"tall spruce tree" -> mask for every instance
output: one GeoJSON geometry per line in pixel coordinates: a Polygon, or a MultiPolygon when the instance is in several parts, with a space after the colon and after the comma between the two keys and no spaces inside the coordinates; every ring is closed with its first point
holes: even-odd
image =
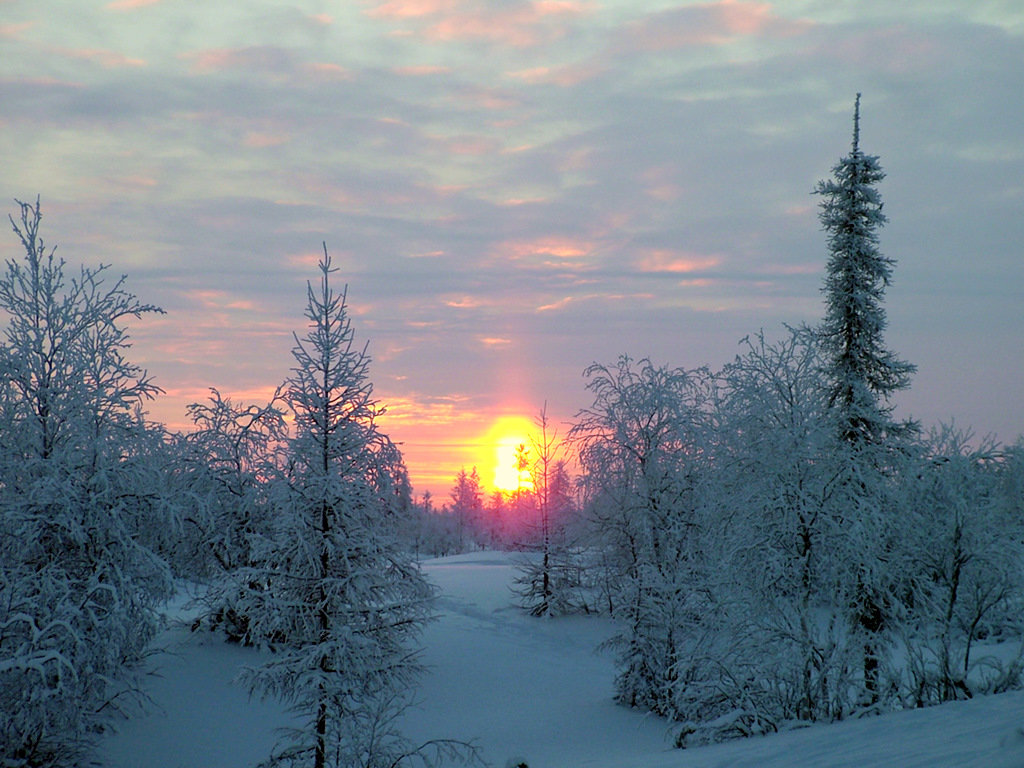
{"type": "Polygon", "coordinates": [[[887,606],[893,602],[884,564],[894,521],[889,498],[894,449],[917,428],[913,422],[895,422],[890,397],[897,391],[907,388],[915,368],[885,348],[883,336],[887,323],[883,302],[895,261],[880,254],[878,231],[887,221],[876,185],[885,177],[877,156],[865,154],[860,147],[860,93],[855,100],[852,151],[834,166],[832,180],[819,182],[815,191],[823,197],[819,218],[828,236],[829,258],[825,280],[826,316],[818,331],[828,405],[836,424],[838,444],[835,452],[846,454],[848,478],[844,486],[848,498],[846,520],[851,569],[848,600],[852,608],[852,620],[864,637],[863,683],[867,701],[874,704],[879,699],[881,634],[887,626],[887,606]]]}
{"type": "Polygon", "coordinates": [[[815,192],[822,196],[820,220],[827,234],[830,254],[823,291],[826,297],[826,316],[820,328],[820,343],[825,359],[825,373],[828,384],[828,403],[841,415],[842,438],[850,443],[877,442],[903,427],[893,421],[889,399],[894,392],[906,388],[916,367],[899,359],[884,346],[883,336],[887,323],[883,302],[885,289],[890,282],[895,261],[880,254],[878,231],[887,221],[876,185],[885,177],[877,156],[865,154],[860,147],[860,96],[858,92],[855,104],[852,150],[833,167],[833,179],[818,182],[815,192]]]}

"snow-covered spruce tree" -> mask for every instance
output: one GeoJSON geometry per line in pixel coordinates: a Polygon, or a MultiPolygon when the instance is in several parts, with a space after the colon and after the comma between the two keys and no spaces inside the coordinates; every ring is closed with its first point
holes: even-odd
{"type": "Polygon", "coordinates": [[[843,439],[850,443],[878,443],[895,433],[905,433],[912,425],[894,421],[890,399],[894,393],[908,387],[916,367],[899,359],[885,347],[883,335],[888,322],[883,304],[885,290],[890,282],[895,261],[880,254],[877,230],[886,223],[881,198],[876,186],[885,176],[877,156],[867,155],[860,148],[860,97],[858,93],[855,108],[852,150],[833,167],[833,178],[817,184],[816,193],[822,196],[820,219],[828,238],[829,257],[824,288],[826,315],[819,329],[829,403],[839,414],[843,439]]]}
{"type": "Polygon", "coordinates": [[[148,527],[169,525],[167,500],[146,485],[146,465],[153,434],[141,415],[140,405],[159,391],[144,371],[127,360],[126,319],[160,311],[157,307],[142,303],[124,289],[124,277],[109,282],[105,265],[67,277],[63,260],[46,248],[39,230],[42,215],[38,198],[34,205],[19,202],[20,218],[10,220],[24,250],[24,260],[9,259],[0,278],[0,306],[6,316],[0,360],[0,423],[3,433],[0,467],[0,713],[0,763],[6,766],[52,766],[79,763],[90,740],[110,716],[126,706],[135,689],[129,673],[155,631],[154,603],[170,590],[168,570],[146,545],[148,527]]]}
{"type": "Polygon", "coordinates": [[[861,535],[849,554],[856,559],[853,617],[864,639],[863,689],[869,702],[878,701],[882,635],[887,626],[887,604],[891,604],[889,570],[883,566],[898,512],[891,507],[891,468],[901,442],[915,432],[915,424],[894,421],[890,398],[898,391],[907,388],[915,366],[901,360],[885,347],[886,314],[883,306],[884,290],[890,283],[894,261],[879,252],[877,231],[886,222],[877,185],[885,176],[877,157],[865,154],[860,147],[860,93],[855,104],[852,151],[834,166],[832,179],[818,183],[816,193],[822,196],[820,218],[830,251],[824,288],[826,313],[818,334],[824,360],[822,372],[838,437],[851,452],[847,485],[854,502],[847,525],[861,535]]]}
{"type": "Polygon", "coordinates": [[[595,402],[579,413],[569,435],[578,448],[596,557],[587,569],[599,573],[605,601],[623,630],[609,642],[618,655],[617,697],[620,702],[675,719],[679,714],[679,692],[685,688],[690,663],[707,655],[696,648],[708,634],[702,622],[715,619],[705,586],[707,571],[700,539],[706,530],[700,525],[711,379],[707,371],[661,368],[645,359],[638,363],[623,355],[614,367],[594,364],[585,371],[595,402]]]}
{"type": "Polygon", "coordinates": [[[241,675],[254,693],[277,697],[289,703],[300,724],[285,731],[267,765],[349,768],[373,768],[401,765],[425,753],[410,748],[395,728],[395,719],[408,705],[421,670],[415,644],[430,613],[432,590],[407,553],[397,546],[395,532],[400,501],[396,492],[405,473],[398,448],[378,429],[377,417],[383,412],[373,397],[366,347],[356,347],[345,292],[336,293],[330,284],[331,264],[325,245],[318,285],[308,285],[307,335],[295,338],[293,370],[282,395],[294,418],[294,434],[287,447],[287,469],[272,491],[275,528],[254,554],[260,565],[244,574],[247,581],[263,587],[247,591],[249,603],[239,607],[249,618],[250,635],[274,651],[267,662],[241,675]]]}

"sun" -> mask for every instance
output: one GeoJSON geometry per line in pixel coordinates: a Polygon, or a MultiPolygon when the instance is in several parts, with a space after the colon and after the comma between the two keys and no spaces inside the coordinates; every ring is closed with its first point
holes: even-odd
{"type": "Polygon", "coordinates": [[[516,416],[506,416],[497,420],[486,436],[485,444],[492,453],[493,469],[492,487],[507,493],[525,489],[532,489],[532,478],[528,469],[517,469],[517,460],[521,447],[526,447],[528,461],[532,446],[530,436],[533,425],[527,418],[516,416]]]}

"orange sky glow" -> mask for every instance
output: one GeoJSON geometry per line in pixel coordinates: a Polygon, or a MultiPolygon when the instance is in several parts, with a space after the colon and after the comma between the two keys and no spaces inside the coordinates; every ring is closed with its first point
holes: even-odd
{"type": "Polygon", "coordinates": [[[493,415],[479,414],[470,419],[442,423],[391,421],[386,413],[379,423],[394,441],[399,442],[408,468],[416,497],[429,490],[437,505],[446,503],[459,471],[477,469],[485,493],[500,490],[507,493],[532,486],[528,471],[520,473],[516,469],[516,448],[523,444],[530,450],[535,429],[532,418],[524,415],[500,412],[493,415]]]}

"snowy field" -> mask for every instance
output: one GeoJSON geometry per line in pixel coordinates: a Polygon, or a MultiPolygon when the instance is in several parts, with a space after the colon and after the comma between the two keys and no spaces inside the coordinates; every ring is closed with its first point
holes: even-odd
{"type": "MultiPolygon", "coordinates": [[[[407,714],[403,730],[414,741],[436,738],[475,739],[488,763],[503,768],[513,756],[534,768],[841,768],[934,768],[939,767],[1024,768],[1024,693],[1019,692],[858,721],[812,727],[777,735],[682,751],[667,747],[664,722],[612,704],[612,660],[593,649],[611,631],[607,620],[578,617],[550,620],[532,619],[513,607],[510,585],[515,573],[507,554],[475,553],[426,562],[425,573],[441,588],[439,619],[426,629],[424,661],[431,667],[420,692],[421,704],[407,714]]],[[[241,666],[257,663],[258,653],[179,626],[167,630],[159,639],[168,652],[157,657],[147,690],[155,703],[149,713],[125,722],[101,744],[100,761],[110,768],[248,768],[267,756],[275,740],[274,728],[287,720],[279,704],[249,699],[245,690],[231,682],[241,666]]]]}

